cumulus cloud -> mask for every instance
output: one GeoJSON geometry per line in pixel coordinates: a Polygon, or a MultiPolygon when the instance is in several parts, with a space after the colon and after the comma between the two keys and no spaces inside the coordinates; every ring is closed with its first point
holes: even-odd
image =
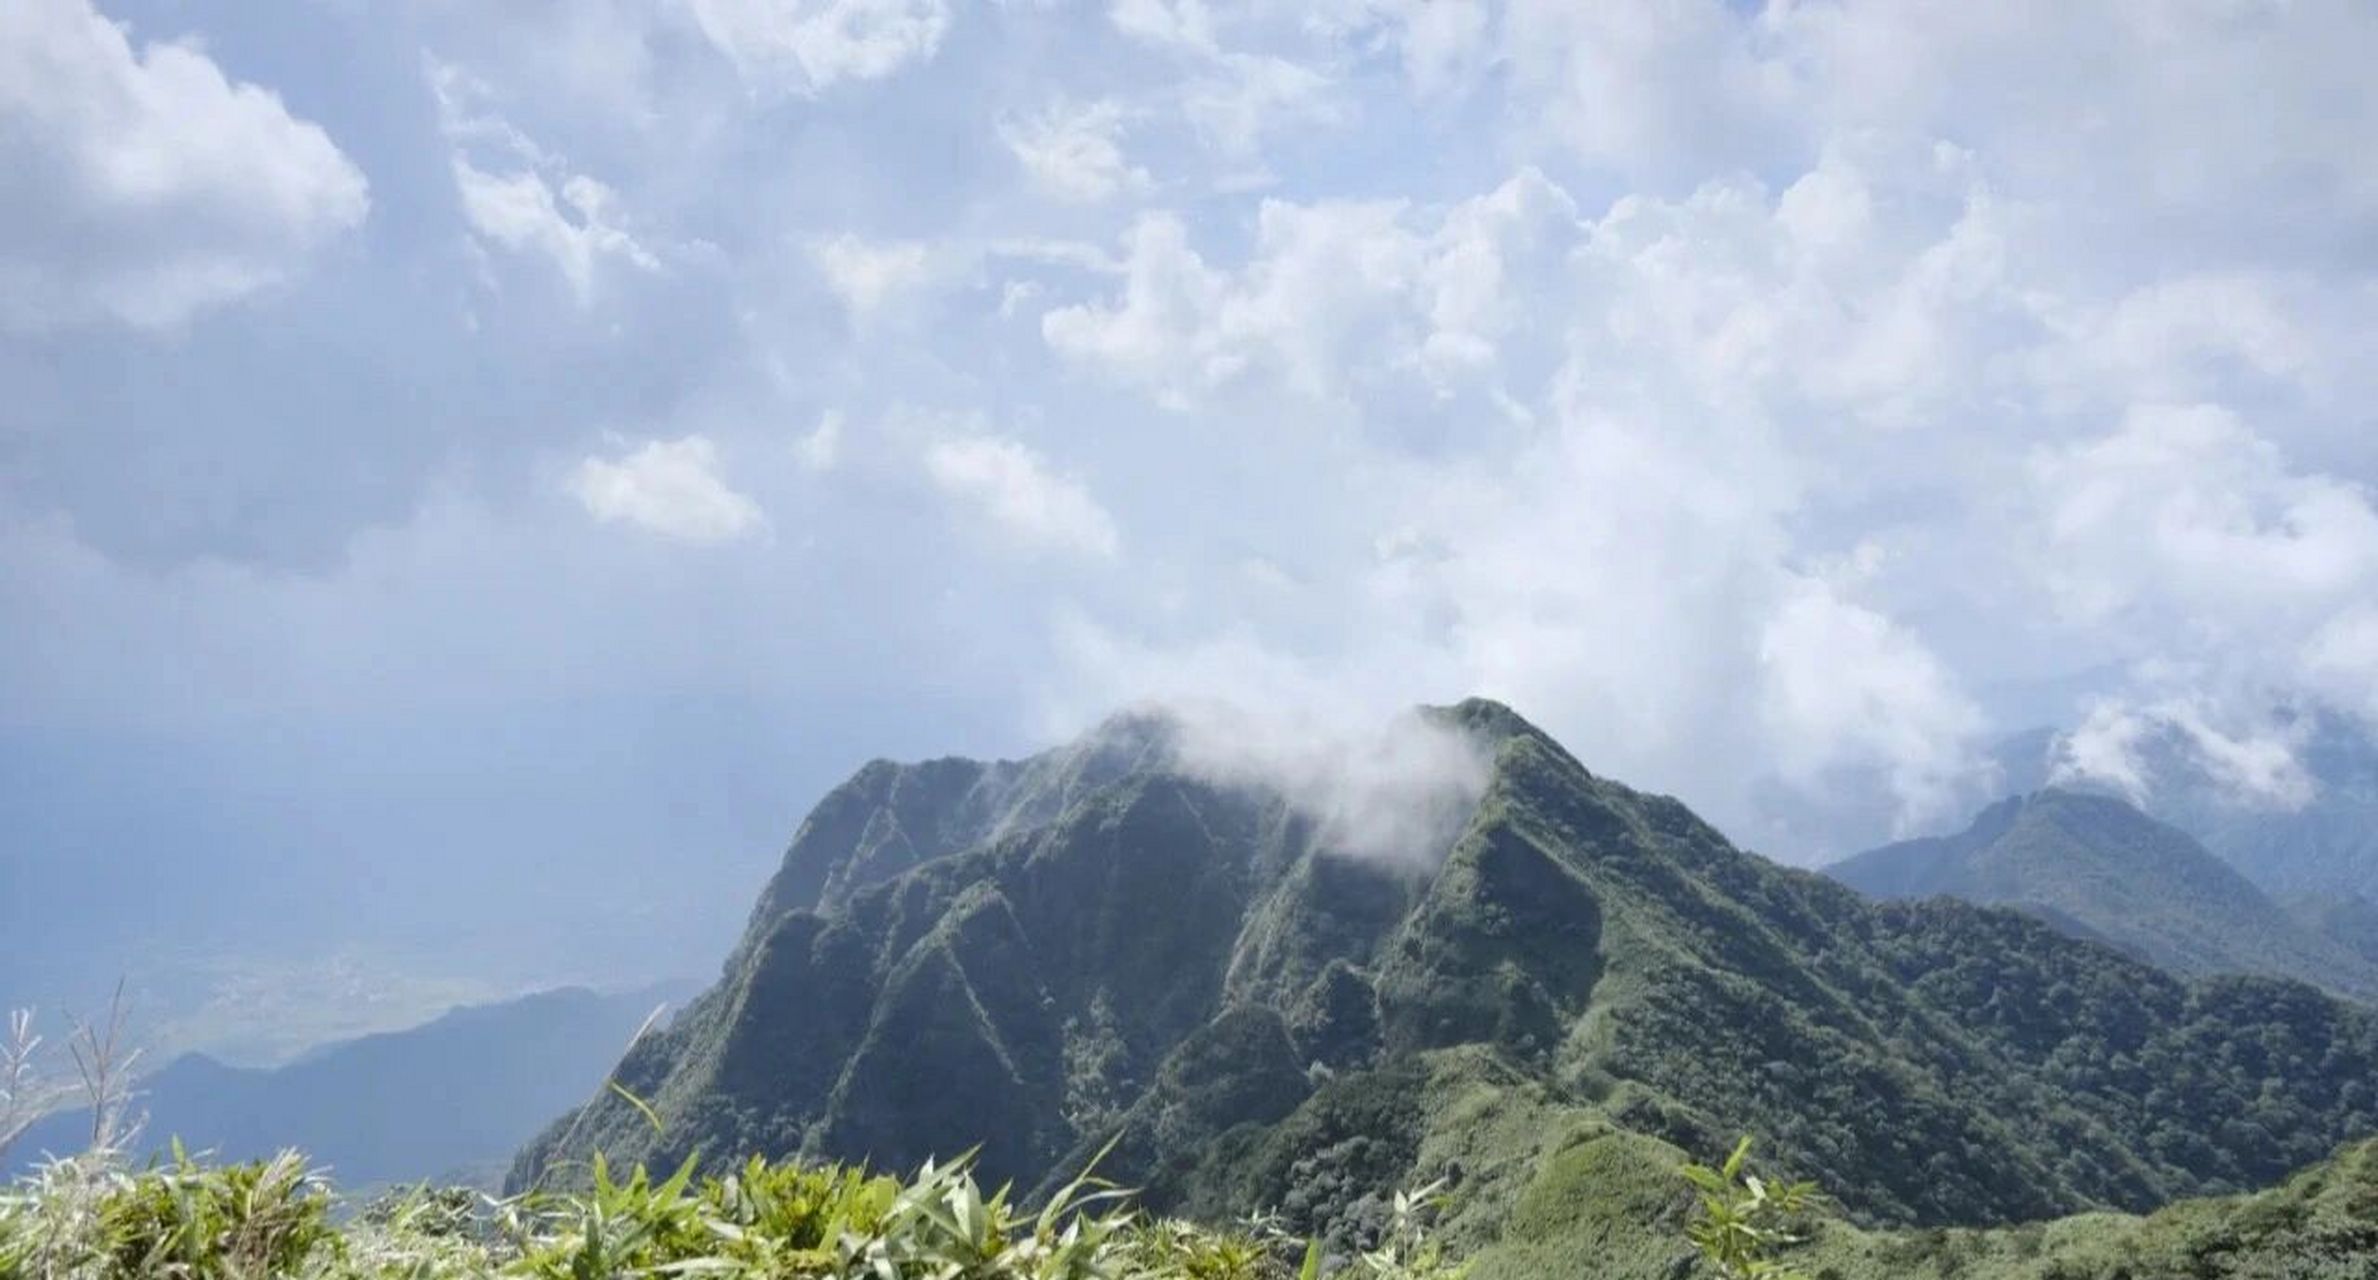
{"type": "Polygon", "coordinates": [[[1041,189],[1062,200],[1093,203],[1149,189],[1152,181],[1148,171],[1128,162],[1119,140],[1126,120],[1119,104],[1109,99],[1086,104],[1059,104],[1039,112],[1002,121],[998,135],[1019,164],[1041,189]]]}
{"type": "Polygon", "coordinates": [[[570,171],[568,166],[479,102],[485,90],[461,69],[431,57],[424,66],[440,109],[441,124],[452,146],[451,169],[466,222],[481,241],[513,252],[544,257],[560,274],[582,306],[594,300],[598,266],[608,259],[648,272],[660,269],[659,259],[624,228],[618,194],[596,178],[570,171]]]}
{"type": "Polygon", "coordinates": [[[1972,800],[1978,762],[1973,750],[1988,722],[1981,710],[1919,636],[1876,611],[1844,598],[1836,585],[1819,576],[1787,581],[1777,606],[1765,621],[1758,641],[1760,713],[1776,753],[1774,768],[1783,779],[1814,787],[1842,764],[1879,766],[1903,805],[1902,826],[1954,817],[1954,803],[1972,800]]]}
{"type": "Polygon", "coordinates": [[[846,233],[812,242],[809,251],[814,264],[853,322],[862,325],[931,278],[932,265],[927,246],[912,242],[873,242],[853,234],[846,233]]]}
{"type": "Polygon", "coordinates": [[[764,531],[766,520],[756,502],[729,486],[720,472],[718,450],[710,438],[694,435],[672,440],[653,440],[617,459],[596,456],[583,459],[569,475],[568,488],[590,514],[600,521],[626,523],[672,540],[700,544],[726,543],[764,531]]]}
{"type": "Polygon", "coordinates": [[[254,84],[235,82],[193,41],[134,42],[124,27],[99,14],[87,0],[23,0],[0,11],[0,166],[11,176],[0,188],[0,326],[25,332],[109,321],[150,329],[176,326],[291,278],[316,250],[363,222],[370,204],[365,177],[319,126],[293,116],[277,95],[254,84]]]}
{"type": "MultiPolygon", "coordinates": [[[[2272,804],[2297,796],[2292,713],[2378,712],[2378,576],[2374,556],[2378,170],[2377,9],[2347,0],[2157,6],[1688,0],[1252,3],[1152,0],[963,9],[925,0],[615,3],[571,8],[444,6],[436,31],[489,87],[459,79],[431,197],[382,205],[437,208],[451,180],[487,263],[554,271],[582,299],[661,262],[679,286],[621,339],[605,324],[519,326],[499,354],[422,344],[423,368],[500,368],[518,384],[453,393],[488,415],[600,393],[664,439],[609,448],[574,479],[625,523],[679,505],[721,513],[678,529],[762,529],[716,458],[806,473],[800,562],[866,585],[842,620],[858,653],[895,629],[979,683],[983,715],[1025,718],[1040,699],[1085,718],[1149,696],[1292,706],[1322,740],[1365,732],[1400,706],[1481,692],[1509,699],[1606,773],[1681,795],[1759,848],[1812,856],[1931,822],[1995,786],[1984,745],[2004,730],[2070,723],[2069,770],[2145,787],[2173,754],[2272,804]],[[647,500],[637,463],[652,448],[708,500],[647,500]],[[979,535],[960,542],[891,499],[924,493],[979,535]],[[900,433],[903,408],[1010,428],[900,433]]],[[[452,434],[382,411],[379,451],[415,467],[378,509],[402,511],[420,474],[504,474],[452,434]]],[[[212,511],[225,502],[193,465],[189,484],[126,480],[125,508],[212,511]]],[[[19,352],[9,377],[78,410],[105,395],[19,352]]],[[[313,401],[224,398],[244,423],[316,418],[313,401]]],[[[356,21],[414,58],[418,30],[356,21]]],[[[435,263],[387,268],[438,298],[435,263]]],[[[756,549],[712,566],[790,570],[756,549]]],[[[56,467],[4,477],[34,493],[56,467]]]]}
{"type": "Polygon", "coordinates": [[[616,193],[584,174],[567,177],[558,193],[539,173],[525,170],[502,176],[484,172],[459,155],[452,165],[466,220],[487,241],[515,252],[539,254],[550,260],[582,304],[593,299],[597,263],[608,257],[648,271],[658,269],[659,260],[616,223],[616,193]]]}
{"type": "Polygon", "coordinates": [[[2117,620],[2169,642],[2227,648],[2237,640],[2303,639],[2378,591],[2378,513],[2366,488],[2336,478],[2293,471],[2277,448],[2221,405],[2139,405],[2111,435],[2039,449],[2032,465],[2044,511],[2043,574],[2068,610],[2089,621],[2117,620]]]}
{"type": "Polygon", "coordinates": [[[805,94],[822,92],[845,80],[878,80],[934,55],[952,18],[946,0],[687,0],[704,36],[733,62],[746,80],[805,94]]]}
{"type": "Polygon", "coordinates": [[[1326,398],[1411,377],[1493,363],[1497,342],[1519,322],[1524,305],[1507,288],[1521,272],[1562,271],[1562,258],[1583,230],[1568,195],[1529,168],[1492,191],[1430,215],[1397,201],[1299,203],[1266,199],[1259,208],[1253,254],[1235,271],[1214,267],[1191,245],[1187,226],[1169,213],[1141,217],[1123,240],[1120,291],[1109,299],[1051,307],[1042,317],[1043,338],[1061,355],[1148,388],[1179,408],[1249,372],[1275,372],[1299,393],[1326,398]]]}
{"type": "Polygon", "coordinates": [[[1023,550],[1061,552],[1097,558],[1113,558],[1120,550],[1120,538],[1112,518],[1080,481],[1057,471],[1039,454],[1020,441],[979,433],[949,435],[932,441],[924,450],[923,463],[928,478],[945,494],[971,510],[1007,541],[1023,550]]]}
{"type": "Polygon", "coordinates": [[[2039,573],[2066,617],[2128,637],[2126,687],[2096,704],[2064,745],[2063,769],[2141,794],[2154,784],[2141,749],[2158,742],[2244,801],[2291,808],[2311,798],[2311,785],[2294,756],[2298,726],[2270,715],[2301,698],[2378,720],[2378,638],[2370,602],[2378,597],[2378,506],[2366,485],[2293,468],[2281,450],[2227,408],[2199,405],[2140,405],[2106,436],[2038,449],[2031,460],[2040,515],[2039,573]]]}

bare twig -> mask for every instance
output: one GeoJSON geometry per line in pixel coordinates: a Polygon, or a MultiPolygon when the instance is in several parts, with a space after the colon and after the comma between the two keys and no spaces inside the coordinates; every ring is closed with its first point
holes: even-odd
{"type": "Polygon", "coordinates": [[[76,1019],[68,1047],[91,1111],[92,1125],[91,1150],[102,1154],[117,1151],[136,1137],[141,1121],[127,1118],[135,1096],[131,1073],[141,1050],[125,1046],[124,1028],[129,1008],[120,979],[108,1005],[105,1021],[95,1024],[76,1019]]]}
{"type": "Polygon", "coordinates": [[[60,1089],[41,1078],[34,1059],[43,1039],[35,1030],[34,1011],[26,1007],[9,1012],[5,1035],[0,1037],[0,1157],[5,1154],[59,1097],[60,1089]]]}

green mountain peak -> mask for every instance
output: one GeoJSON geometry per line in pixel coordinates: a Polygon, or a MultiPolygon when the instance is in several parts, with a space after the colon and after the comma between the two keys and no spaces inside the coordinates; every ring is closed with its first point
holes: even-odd
{"type": "Polygon", "coordinates": [[[1829,874],[1875,897],[1919,898],[1942,895],[2023,909],[2074,935],[2102,941],[2181,974],[2255,973],[2294,978],[2360,999],[2378,998],[2378,965],[2290,915],[2246,878],[2184,833],[2107,794],[2048,788],[2002,801],[1984,810],[1964,832],[1886,846],[1834,864],[1829,874]]]}
{"type": "MultiPolygon", "coordinates": [[[[605,1091],[522,1154],[516,1182],[606,1151],[616,1160],[802,1153],[901,1165],[978,1146],[990,1178],[1046,1187],[1113,1143],[1103,1174],[1144,1188],[1157,1206],[1219,1216],[1277,1206],[1298,1230],[1341,1231],[1382,1210],[1367,1194],[1447,1176],[1461,1188],[1453,1232],[1489,1239],[1581,1142],[1616,1133],[1703,1152],[1755,1131],[1784,1168],[1820,1177],[1856,1216],[1876,1222],[2004,1221],[2263,1185],[2378,1126],[2378,1017],[2298,984],[2234,977],[2195,985],[2020,914],[1948,901],[1876,904],[1831,880],[1743,854],[1683,805],[1596,776],[1508,707],[1477,700],[1419,713],[1420,723],[1458,730],[1451,754],[1355,741],[1321,757],[1269,742],[1221,766],[1190,734],[1142,736],[1168,750],[1121,750],[1099,734],[1022,762],[868,766],[806,820],[719,984],[623,1062],[618,1084],[650,1104],[661,1127],[605,1091]],[[1460,805],[1417,811],[1450,819],[1428,857],[1370,856],[1348,840],[1347,797],[1396,801],[1393,785],[1339,786],[1382,760],[1362,781],[1449,776],[1460,805]]],[[[2014,816],[2055,816],[2076,802],[2034,796],[2014,816]]]]}

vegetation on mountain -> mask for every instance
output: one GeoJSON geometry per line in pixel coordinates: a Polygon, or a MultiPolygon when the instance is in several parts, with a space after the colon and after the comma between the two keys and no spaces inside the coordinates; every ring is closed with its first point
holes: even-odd
{"type": "Polygon", "coordinates": [[[1336,1251],[1284,1231],[1276,1214],[1219,1227],[1146,1215],[1120,1190],[1078,1179],[1028,1210],[1008,1191],[985,1190],[966,1160],[929,1164],[905,1180],[850,1167],[749,1162],[707,1175],[687,1165],[666,1177],[597,1163],[586,1191],[493,1198],[475,1190],[421,1186],[347,1202],[295,1152],[241,1165],[207,1165],[178,1152],[167,1162],[133,1170],[102,1151],[55,1163],[0,1191],[0,1280],[615,1280],[698,1276],[729,1280],[1320,1280],[1515,1280],[1587,1275],[1602,1280],[2366,1280],[2378,1266],[2378,1142],[2361,1144],[2259,1195],[2187,1202],[2143,1218],[2103,1213],[1999,1229],[1870,1231],[1842,1221],[1810,1187],[1766,1180],[1738,1148],[1715,1168],[1692,1164],[1657,1140],[1614,1130],[1566,1147],[1539,1171],[1502,1239],[1469,1257],[1432,1225],[1456,1197],[1435,1187],[1393,1195],[1376,1240],[1336,1251]]]}
{"type": "Polygon", "coordinates": [[[986,1191],[964,1160],[928,1164],[906,1181],[843,1166],[804,1167],[753,1160],[722,1174],[698,1177],[691,1163],[662,1178],[639,1168],[615,1179],[600,1161],[584,1194],[535,1194],[499,1200],[465,1189],[419,1187],[346,1206],[295,1152],[248,1164],[206,1165],[177,1151],[170,1162],[134,1172],[102,1152],[54,1164],[0,1194],[0,1280],[629,1280],[633,1277],[706,1276],[734,1280],[1283,1280],[1336,1276],[1358,1280],[1456,1280],[1461,1271],[1427,1235],[1425,1196],[1400,1196],[1391,1232],[1359,1255],[1326,1258],[1316,1243],[1290,1239],[1263,1221],[1223,1230],[1146,1216],[1106,1185],[1080,1179],[1027,1211],[1008,1190],[986,1191]]]}
{"type": "MultiPolygon", "coordinates": [[[[1833,864],[1826,873],[1874,897],[1915,899],[1940,895],[2021,909],[2072,935],[2105,942],[2182,975],[2252,973],[2293,978],[2359,999],[2378,998],[2378,964],[2321,928],[2310,927],[2264,895],[2253,883],[2184,833],[2113,797],[2051,788],[2002,801],[1986,810],[1963,832],[1884,846],[1833,864]]],[[[2339,916],[2334,928],[2349,932],[2350,922],[2339,916]]]]}
{"type": "Polygon", "coordinates": [[[1444,1184],[1443,1239],[1488,1274],[1532,1245],[1654,1276],[1676,1260],[1676,1162],[1759,1132],[1777,1176],[1821,1180],[1849,1223],[1946,1227],[2155,1206],[2265,1186],[2378,1128],[2378,1015],[2295,982],[2243,976],[2189,982],[2018,913],[1946,901],[1875,904],[1833,881],[1742,854],[1678,803],[1599,779],[1505,707],[1474,701],[1426,721],[1473,741],[1490,766],[1459,833],[1430,860],[1362,860],[1293,792],[1185,766],[1165,724],[1139,717],[1043,758],[998,766],[872,764],[811,815],[718,985],[622,1061],[614,1083],[531,1145],[513,1170],[514,1187],[577,1185],[595,1152],[662,1167],[755,1154],[870,1160],[901,1167],[979,1145],[982,1174],[1045,1195],[1096,1152],[1155,1209],[1215,1222],[1275,1209],[1286,1229],[1349,1248],[1380,1237],[1398,1186],[1444,1184]]]}
{"type": "Polygon", "coordinates": [[[2324,893],[2301,896],[2287,903],[2287,909],[2306,928],[2346,949],[2373,966],[2378,966],[2378,903],[2354,893],[2324,893]]]}

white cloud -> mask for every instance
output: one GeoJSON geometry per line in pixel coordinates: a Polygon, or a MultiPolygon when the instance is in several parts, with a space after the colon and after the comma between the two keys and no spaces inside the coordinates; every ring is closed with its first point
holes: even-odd
{"type": "Polygon", "coordinates": [[[815,427],[795,442],[794,449],[795,458],[804,469],[814,473],[821,473],[832,470],[840,460],[845,418],[840,411],[830,410],[821,415],[815,427]]]}
{"type": "Polygon", "coordinates": [[[568,487],[591,515],[602,521],[628,523],[672,540],[702,544],[725,543],[763,531],[767,522],[755,501],[733,489],[721,478],[716,444],[704,436],[692,435],[674,440],[652,440],[621,458],[587,457],[569,475],[568,487]]]}
{"type": "Polygon", "coordinates": [[[624,228],[618,195],[601,181],[576,172],[477,101],[486,95],[483,87],[457,67],[430,57],[423,63],[440,110],[441,125],[452,146],[451,167],[466,222],[483,242],[549,260],[582,306],[594,301],[599,266],[608,259],[648,272],[660,270],[660,260],[624,228]],[[489,168],[471,158],[478,151],[489,168]]]}
{"type": "MultiPolygon", "coordinates": [[[[1253,162],[1268,134],[1320,127],[1341,118],[1341,106],[1331,93],[1332,81],[1324,73],[1294,60],[1271,55],[1232,52],[1218,56],[1208,74],[1188,85],[1179,109],[1213,150],[1227,159],[1243,163],[1253,162]]],[[[1268,185],[1272,177],[1259,172],[1234,176],[1239,186],[1268,185]]]]}
{"type": "Polygon", "coordinates": [[[1064,552],[1098,558],[1113,558],[1121,545],[1113,519],[1078,480],[1053,470],[1039,454],[1019,441],[982,434],[958,434],[936,439],[927,446],[922,460],[929,478],[946,494],[970,507],[1009,541],[1026,550],[1064,552]]]}
{"type": "Polygon", "coordinates": [[[890,305],[930,281],[932,273],[932,260],[926,245],[912,242],[872,242],[850,232],[811,242],[809,249],[811,259],[854,323],[865,325],[890,305]]]}
{"type": "Polygon", "coordinates": [[[1079,105],[1060,104],[1034,115],[1003,121],[998,131],[1002,141],[1039,188],[1062,200],[1093,203],[1147,190],[1152,185],[1148,171],[1128,163],[1118,140],[1126,118],[1118,103],[1109,100],[1079,105]]]}
{"type": "Polygon", "coordinates": [[[1186,225],[1168,213],[1142,217],[1124,239],[1121,295],[1112,300],[1054,307],[1043,315],[1043,338],[1060,354],[1147,387],[1178,408],[1250,371],[1272,372],[1301,394],[1328,399],[1368,385],[1407,395],[1412,374],[1453,375],[1495,362],[1499,341],[1518,325],[1529,303],[1509,296],[1507,284],[1531,291],[1556,281],[1581,228],[1569,197],[1533,170],[1523,170],[1494,191],[1437,213],[1433,226],[1402,202],[1261,203],[1251,258],[1235,272],[1215,269],[1189,244],[1186,225]]]}
{"type": "Polygon", "coordinates": [[[1834,583],[1812,576],[1789,582],[1759,638],[1761,712],[1779,776],[1812,789],[1826,783],[1828,772],[1841,766],[1881,766],[1902,806],[1901,827],[1957,818],[1956,804],[1972,800],[1978,764],[1975,750],[1988,721],[1920,637],[1876,611],[1846,599],[1834,583]]]}
{"type": "Polygon", "coordinates": [[[231,81],[195,42],[148,42],[135,49],[124,28],[97,13],[86,0],[13,0],[0,8],[0,168],[10,176],[0,186],[0,328],[38,330],[110,320],[142,328],[168,328],[289,279],[314,251],[364,221],[370,202],[365,178],[318,125],[296,118],[268,88],[231,81]]]}
{"type": "Polygon", "coordinates": [[[2378,514],[2366,489],[2334,478],[2291,471],[2279,451],[2228,410],[2212,405],[2139,407],[2109,436],[2039,450],[2032,463],[2045,511],[2041,571],[2066,608],[2080,619],[2154,631],[2159,644],[2274,639],[2308,634],[2378,591],[2378,514]]]}
{"type": "Polygon", "coordinates": [[[2128,787],[2138,782],[2118,752],[2097,745],[2140,736],[2111,728],[2134,718],[2181,734],[2200,766],[2235,792],[2273,802],[2300,802],[2289,732],[2256,726],[2272,709],[2305,698],[2378,721],[2378,501],[2365,485],[2293,468],[2279,449],[2223,407],[2145,405],[2132,410],[2118,429],[2102,437],[2038,449],[2031,460],[2040,510],[2032,556],[2051,598],[2071,625],[2119,638],[2111,649],[2129,668],[2125,684],[2099,701],[2073,766],[2128,787]]]}
{"type": "Polygon", "coordinates": [[[1203,0],[1113,0],[1108,10],[1110,20],[1118,30],[1134,38],[1155,45],[1177,47],[1210,53],[1216,47],[1212,16],[1203,0]]]}
{"type": "Polygon", "coordinates": [[[2151,804],[2166,787],[2194,788],[2200,781],[2228,803],[2246,808],[2297,809],[2313,799],[2318,786],[2297,754],[2311,721],[2300,717],[2280,721],[2261,708],[2252,723],[2220,724],[2215,718],[2234,713],[2208,692],[2187,692],[2146,704],[2112,697],[2093,700],[2077,725],[2057,737],[2051,753],[2051,782],[2091,784],[2112,788],[2139,805],[2151,804]]]}
{"type": "Polygon", "coordinates": [[[952,20],[946,0],[687,0],[703,33],[748,80],[807,94],[822,92],[843,81],[880,79],[934,55],[952,20]]]}
{"type": "Polygon", "coordinates": [[[465,215],[473,230],[488,241],[515,252],[540,254],[551,261],[583,305],[594,298],[597,263],[611,257],[648,272],[659,269],[658,259],[616,223],[616,194],[596,180],[577,174],[565,179],[558,194],[542,175],[525,169],[505,176],[486,173],[458,154],[452,164],[465,215]]]}

